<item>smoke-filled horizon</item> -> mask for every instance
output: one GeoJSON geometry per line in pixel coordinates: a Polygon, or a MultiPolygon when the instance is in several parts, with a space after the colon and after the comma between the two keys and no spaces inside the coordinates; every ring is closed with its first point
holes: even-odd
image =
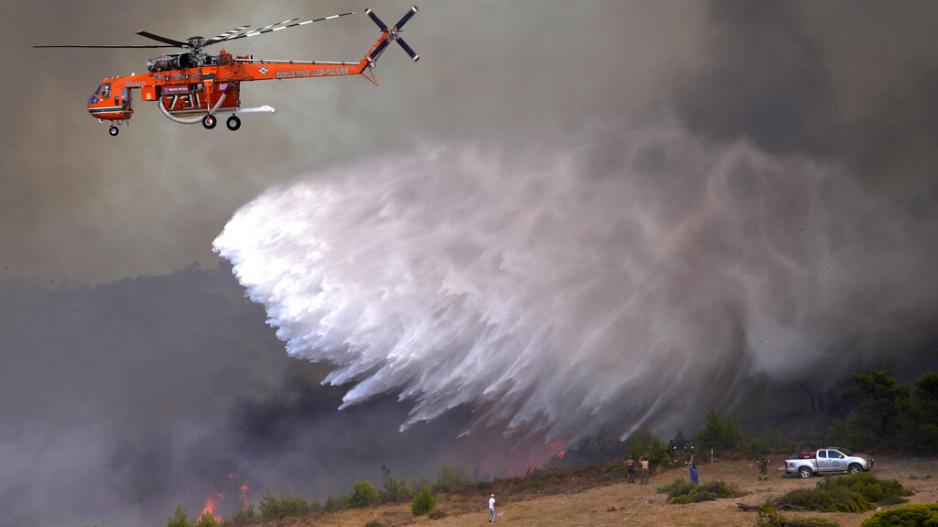
{"type": "Polygon", "coordinates": [[[740,388],[762,375],[778,383],[838,381],[845,373],[869,366],[885,350],[897,345],[911,354],[936,336],[933,322],[938,311],[938,281],[930,273],[937,238],[933,212],[915,213],[865,190],[839,166],[802,156],[771,155],[746,142],[702,141],[675,119],[663,118],[655,124],[603,127],[562,148],[510,152],[453,144],[353,164],[270,189],[238,211],[214,243],[254,301],[262,304],[290,356],[336,365],[325,382],[349,386],[342,408],[391,392],[414,406],[401,429],[465,405],[473,408],[475,425],[574,441],[611,424],[624,436],[645,424],[672,433],[710,408],[728,408],[748,394],[740,388]]]}
{"type": "MultiPolygon", "coordinates": [[[[423,57],[417,65],[392,46],[378,65],[379,87],[351,77],[242,85],[243,104],[275,106],[276,115],[246,115],[238,133],[174,125],[136,96],[133,124],[111,139],[83,104],[104,76],[140,72],[159,50],[30,49],[35,43],[140,44],[139,29],[175,38],[363,9],[369,3],[226,0],[148,3],[11,0],[9,27],[0,35],[10,80],[0,84],[5,110],[0,126],[0,461],[0,500],[15,525],[154,525],[181,502],[193,509],[214,492],[238,493],[229,472],[255,492],[289,490],[309,498],[347,491],[354,478],[378,479],[383,462],[398,476],[431,477],[442,462],[521,468],[536,461],[546,435],[569,440],[605,421],[622,433],[641,423],[691,434],[705,404],[775,424],[784,412],[811,411],[805,397],[822,397],[831,371],[871,364],[914,370],[924,364],[905,355],[934,347],[934,278],[923,262],[934,261],[938,158],[938,55],[933,52],[938,3],[911,1],[783,2],[654,0],[418,2],[421,13],[407,25],[406,39],[423,57]],[[290,356],[213,251],[212,242],[247,203],[222,240],[247,263],[276,259],[297,276],[287,279],[277,267],[242,274],[291,340],[290,356]],[[340,387],[318,386],[331,367],[351,380],[340,387]],[[289,233],[275,201],[292,206],[289,233]],[[315,239],[332,245],[320,255],[307,251],[315,239]],[[303,193],[315,195],[323,209],[313,212],[303,193]],[[271,225],[255,225],[259,213],[270,213],[271,225]],[[499,436],[514,420],[518,434],[499,436]],[[315,282],[331,279],[318,297],[315,282]],[[339,363],[304,364],[310,357],[339,363]]],[[[362,14],[230,43],[228,52],[272,59],[356,60],[378,36],[374,24],[362,14]]],[[[415,0],[388,0],[372,6],[386,21],[395,21],[415,0]]]]}

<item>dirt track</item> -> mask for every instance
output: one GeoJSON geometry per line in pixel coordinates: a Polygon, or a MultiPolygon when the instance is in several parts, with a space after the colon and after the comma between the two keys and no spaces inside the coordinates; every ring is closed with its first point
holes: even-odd
{"type": "MultiPolygon", "coordinates": [[[[617,483],[576,493],[539,496],[517,501],[506,499],[500,500],[498,525],[542,527],[563,526],[754,526],[757,514],[738,511],[736,503],[760,504],[768,499],[798,488],[813,488],[817,479],[803,480],[785,477],[778,471],[767,481],[757,481],[757,469],[751,462],[729,461],[699,465],[700,482],[720,479],[737,485],[750,495],[739,498],[685,505],[667,505],[664,496],[654,490],[678,477],[687,478],[685,470],[673,469],[653,477],[649,485],[617,483]]],[[[484,504],[486,497],[479,495],[477,511],[463,501],[442,501],[437,508],[452,514],[439,520],[414,519],[405,505],[385,506],[341,512],[314,520],[284,521],[278,525],[294,527],[320,526],[339,527],[362,527],[370,520],[379,520],[389,526],[423,525],[438,527],[456,527],[488,525],[484,504]]],[[[906,486],[918,491],[909,501],[913,503],[938,502],[938,459],[887,459],[878,460],[874,472],[877,477],[898,479],[906,486]]],[[[874,512],[861,514],[839,513],[788,513],[823,517],[837,521],[843,527],[859,525],[874,512]]]]}

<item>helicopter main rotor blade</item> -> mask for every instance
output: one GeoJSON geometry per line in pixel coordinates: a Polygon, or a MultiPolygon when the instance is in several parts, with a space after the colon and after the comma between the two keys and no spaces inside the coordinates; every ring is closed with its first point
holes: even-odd
{"type": "Polygon", "coordinates": [[[179,46],[169,45],[34,45],[33,48],[99,48],[118,49],[141,48],[174,48],[179,46]]]}
{"type": "Polygon", "coordinates": [[[242,33],[249,29],[252,25],[249,24],[240,26],[219,34],[212,38],[208,41],[218,41],[223,40],[234,37],[234,36],[242,33]]]}
{"type": "Polygon", "coordinates": [[[262,28],[248,31],[243,31],[231,34],[223,38],[214,37],[205,42],[205,46],[222,42],[226,42],[243,38],[251,37],[281,30],[293,27],[305,25],[317,22],[331,20],[350,15],[355,14],[354,12],[348,12],[329,16],[311,19],[294,18],[266,26],[262,28]]]}
{"type": "Polygon", "coordinates": [[[190,47],[188,43],[165,37],[151,33],[147,31],[138,31],[137,34],[144,37],[171,45],[171,47],[176,47],[185,48],[190,47]]]}

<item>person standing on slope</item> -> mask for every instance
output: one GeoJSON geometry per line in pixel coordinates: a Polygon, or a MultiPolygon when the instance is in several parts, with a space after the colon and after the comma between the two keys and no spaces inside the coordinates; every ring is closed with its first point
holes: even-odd
{"type": "Polygon", "coordinates": [[[635,463],[634,458],[630,457],[626,459],[625,463],[627,474],[627,483],[635,483],[635,463]]]}
{"type": "Polygon", "coordinates": [[[649,472],[649,461],[647,457],[643,456],[640,459],[641,474],[641,478],[640,485],[648,484],[649,472]]]}
{"type": "Polygon", "coordinates": [[[489,523],[494,523],[496,519],[496,501],[493,493],[489,498],[488,503],[489,519],[489,523]]]}

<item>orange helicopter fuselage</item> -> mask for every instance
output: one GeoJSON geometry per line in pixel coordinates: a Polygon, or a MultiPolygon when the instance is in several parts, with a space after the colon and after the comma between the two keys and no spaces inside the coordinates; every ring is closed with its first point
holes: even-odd
{"type": "MultiPolygon", "coordinates": [[[[240,106],[240,83],[248,81],[295,79],[346,76],[363,74],[369,65],[368,54],[357,62],[272,61],[254,60],[248,56],[234,57],[222,49],[218,56],[212,57],[215,64],[105,78],[87,103],[87,109],[95,119],[111,121],[127,121],[133,116],[131,89],[140,89],[142,100],[161,103],[169,114],[177,115],[231,111],[236,111],[240,106]]],[[[389,37],[385,32],[378,40],[368,53],[379,47],[389,37]]]]}

